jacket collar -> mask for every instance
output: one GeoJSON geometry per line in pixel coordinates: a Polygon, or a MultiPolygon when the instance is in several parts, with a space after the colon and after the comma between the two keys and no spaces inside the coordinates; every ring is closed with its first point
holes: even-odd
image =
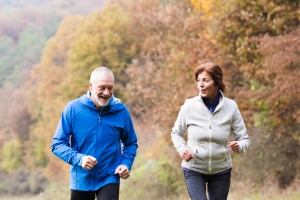
{"type": "Polygon", "coordinates": [[[99,109],[96,107],[91,97],[91,92],[90,90],[84,95],[83,95],[79,98],[79,102],[93,109],[102,111],[111,110],[119,110],[124,109],[124,105],[121,100],[113,96],[112,97],[107,105],[99,109]]]}
{"type": "MultiPolygon", "coordinates": [[[[216,107],[214,112],[215,112],[221,108],[224,103],[224,93],[223,95],[222,91],[219,90],[220,94],[219,98],[219,102],[217,106],[218,107],[216,107]]],[[[201,94],[200,92],[198,97],[197,100],[201,102],[205,105],[201,96],[201,94]]]]}

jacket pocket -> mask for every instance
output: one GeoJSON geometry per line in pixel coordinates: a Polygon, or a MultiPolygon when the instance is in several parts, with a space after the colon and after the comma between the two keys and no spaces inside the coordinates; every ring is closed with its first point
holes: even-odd
{"type": "Polygon", "coordinates": [[[223,145],[224,155],[224,160],[226,163],[227,157],[227,151],[225,147],[223,145]]]}
{"type": "Polygon", "coordinates": [[[106,174],[110,175],[114,173],[116,169],[121,163],[122,158],[122,154],[121,154],[119,145],[116,145],[114,148],[114,152],[110,161],[107,166],[106,170],[106,174]]]}
{"type": "Polygon", "coordinates": [[[226,164],[225,165],[229,163],[227,162],[229,162],[231,158],[230,154],[230,150],[227,146],[227,144],[225,145],[223,145],[223,150],[222,161],[220,161],[222,165],[226,164]]]}
{"type": "Polygon", "coordinates": [[[200,145],[196,145],[195,149],[194,147],[193,149],[193,153],[195,158],[193,162],[196,165],[200,165],[198,164],[205,165],[207,163],[208,159],[208,152],[205,148],[204,146],[200,145]]]}

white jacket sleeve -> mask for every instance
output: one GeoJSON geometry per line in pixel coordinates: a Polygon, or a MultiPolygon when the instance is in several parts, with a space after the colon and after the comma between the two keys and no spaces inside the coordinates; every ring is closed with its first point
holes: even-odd
{"type": "Polygon", "coordinates": [[[247,134],[247,130],[241,114],[238,108],[238,106],[235,112],[234,117],[232,124],[232,130],[235,140],[238,142],[239,146],[239,153],[245,153],[250,144],[250,139],[248,135],[247,134]]]}
{"type": "Polygon", "coordinates": [[[171,138],[175,148],[180,155],[181,157],[185,149],[187,149],[186,142],[184,139],[184,134],[186,133],[187,129],[187,120],[185,116],[185,103],[181,108],[176,121],[173,128],[172,127],[171,138]]]}

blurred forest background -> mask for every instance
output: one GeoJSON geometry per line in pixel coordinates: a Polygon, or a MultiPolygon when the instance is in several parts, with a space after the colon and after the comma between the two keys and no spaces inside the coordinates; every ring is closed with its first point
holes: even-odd
{"type": "Polygon", "coordinates": [[[34,196],[38,199],[69,199],[68,183],[69,167],[50,152],[50,144],[62,111],[67,102],[84,94],[88,89],[89,75],[94,68],[104,65],[112,69],[116,77],[115,93],[128,107],[133,117],[139,140],[139,149],[131,174],[131,178],[121,183],[121,199],[143,199],[147,200],[162,199],[189,199],[180,166],[181,160],[170,141],[170,132],[179,110],[185,99],[199,94],[193,78],[193,68],[206,61],[214,61],[223,68],[227,88],[225,95],[237,102],[244,118],[252,144],[245,155],[233,155],[233,164],[232,181],[229,199],[300,199],[300,80],[300,0],[109,0],[87,0],[83,1],[67,0],[0,0],[0,199],[28,195],[34,196]]]}

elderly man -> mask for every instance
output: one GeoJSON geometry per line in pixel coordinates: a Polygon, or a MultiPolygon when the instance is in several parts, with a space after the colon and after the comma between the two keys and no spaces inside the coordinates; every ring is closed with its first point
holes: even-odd
{"type": "Polygon", "coordinates": [[[130,175],[130,170],[136,155],[137,146],[137,139],[133,124],[128,109],[119,99],[114,97],[114,76],[111,70],[106,67],[98,67],[92,72],[89,83],[89,91],[83,96],[68,103],[63,112],[52,142],[51,148],[53,153],[64,161],[71,165],[70,174],[70,178],[71,200],[94,200],[95,198],[103,200],[114,200],[119,198],[119,190],[120,178],[127,179],[130,175]]]}

